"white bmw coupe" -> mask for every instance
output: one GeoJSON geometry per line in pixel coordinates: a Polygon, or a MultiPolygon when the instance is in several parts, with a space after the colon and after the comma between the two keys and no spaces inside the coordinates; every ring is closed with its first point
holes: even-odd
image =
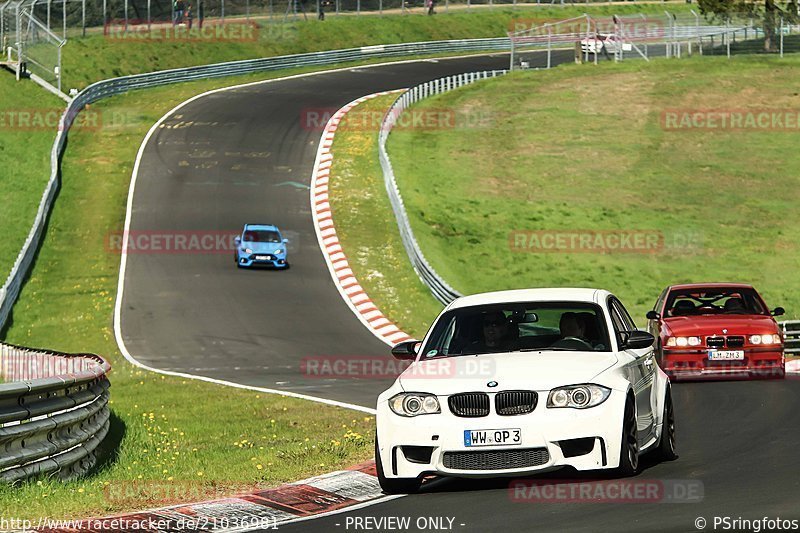
{"type": "Polygon", "coordinates": [[[674,418],[669,379],[656,363],[652,335],[637,328],[621,301],[605,290],[556,288],[493,292],[459,298],[444,309],[422,341],[407,341],[392,348],[393,356],[414,361],[378,399],[377,407],[376,465],[381,488],[388,493],[416,492],[425,475],[484,477],[526,475],[569,466],[577,470],[610,469],[618,476],[633,476],[639,469],[639,455],[653,450],[663,460],[675,460],[674,418]]]}

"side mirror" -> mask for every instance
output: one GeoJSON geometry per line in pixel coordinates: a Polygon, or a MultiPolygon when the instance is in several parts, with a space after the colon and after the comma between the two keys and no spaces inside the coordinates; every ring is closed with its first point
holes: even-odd
{"type": "Polygon", "coordinates": [[[774,316],[780,316],[785,314],[785,309],[781,307],[776,307],[775,309],[771,311],[771,315],[774,316]]]}
{"type": "Polygon", "coordinates": [[[284,238],[282,241],[284,244],[289,242],[288,238],[284,238]]]}
{"type": "Polygon", "coordinates": [[[657,312],[654,310],[652,310],[647,312],[646,317],[647,319],[652,320],[659,320],[662,316],[657,312]]]}
{"type": "Polygon", "coordinates": [[[627,332],[627,338],[623,339],[621,348],[625,350],[632,350],[643,349],[652,346],[655,341],[655,337],[646,331],[637,331],[627,332]]]}
{"type": "Polygon", "coordinates": [[[415,360],[420,342],[417,340],[409,340],[396,345],[392,349],[392,355],[399,360],[415,360]]]}
{"type": "Polygon", "coordinates": [[[241,238],[240,236],[236,236],[234,240],[235,245],[238,246],[241,244],[241,238]]]}

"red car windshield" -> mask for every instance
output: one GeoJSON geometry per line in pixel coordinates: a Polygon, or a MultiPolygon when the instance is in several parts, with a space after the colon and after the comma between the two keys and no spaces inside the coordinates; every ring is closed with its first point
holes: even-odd
{"type": "Polygon", "coordinates": [[[663,316],[668,317],[728,314],[755,315],[769,315],[769,311],[763,301],[754,289],[746,288],[716,288],[712,289],[691,289],[675,290],[671,292],[665,304],[663,316]]]}

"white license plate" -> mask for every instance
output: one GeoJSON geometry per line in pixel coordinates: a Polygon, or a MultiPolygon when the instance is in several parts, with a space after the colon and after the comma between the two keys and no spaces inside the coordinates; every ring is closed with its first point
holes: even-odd
{"type": "Polygon", "coordinates": [[[269,256],[263,255],[258,255],[254,258],[257,260],[268,260],[269,258],[269,256]]]}
{"type": "Polygon", "coordinates": [[[708,355],[708,359],[714,361],[723,361],[744,360],[744,350],[709,350],[708,355]]]}
{"type": "Polygon", "coordinates": [[[464,443],[466,447],[487,446],[510,445],[516,445],[521,444],[521,430],[518,428],[510,429],[469,430],[464,430],[464,443]]]}

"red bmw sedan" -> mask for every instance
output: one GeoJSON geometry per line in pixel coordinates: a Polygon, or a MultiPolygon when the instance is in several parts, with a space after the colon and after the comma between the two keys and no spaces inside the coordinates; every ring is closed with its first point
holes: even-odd
{"type": "Polygon", "coordinates": [[[762,377],[783,378],[785,374],[784,341],[781,330],[774,317],[784,314],[784,309],[780,307],[770,310],[758,292],[751,285],[722,283],[676,285],[665,288],[652,310],[647,313],[649,331],[658,339],[657,351],[660,366],[672,380],[748,377],[762,377]]]}

